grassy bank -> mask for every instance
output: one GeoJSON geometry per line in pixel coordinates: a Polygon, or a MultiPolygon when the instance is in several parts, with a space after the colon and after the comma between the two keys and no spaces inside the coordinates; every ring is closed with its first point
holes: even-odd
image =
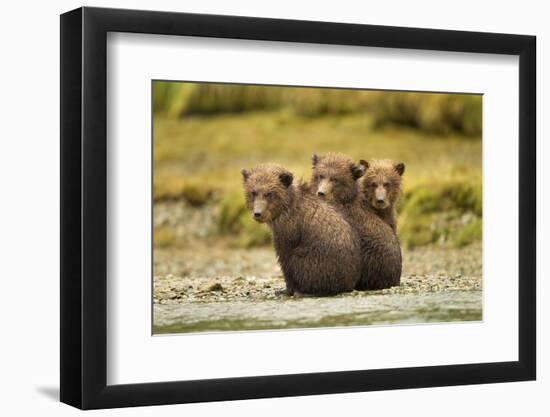
{"type": "Polygon", "coordinates": [[[335,89],[331,88],[305,88],[199,83],[184,83],[156,81],[154,85],[153,102],[155,114],[175,118],[185,116],[204,116],[228,114],[240,114],[257,111],[285,111],[302,117],[317,118],[332,115],[363,114],[368,113],[374,117],[376,126],[395,125],[409,126],[430,133],[441,134],[458,133],[470,136],[480,135],[482,124],[482,100],[480,95],[397,92],[335,89]]]}
{"type": "MultiPolygon", "coordinates": [[[[375,116],[363,113],[328,114],[323,117],[311,118],[287,110],[270,109],[265,111],[179,118],[160,116],[154,117],[154,198],[157,205],[177,201],[193,210],[211,211],[213,225],[197,224],[208,229],[203,235],[205,240],[217,241],[221,239],[231,245],[245,247],[269,244],[270,237],[266,227],[252,222],[244,207],[239,170],[264,161],[272,161],[282,164],[294,172],[296,178],[309,179],[311,166],[309,158],[313,152],[321,154],[331,151],[344,152],[354,159],[387,158],[404,161],[406,165],[403,188],[404,192],[399,208],[399,235],[404,244],[411,247],[437,243],[444,245],[462,246],[481,239],[481,140],[450,133],[443,135],[421,133],[418,128],[390,125],[380,126],[375,116]]],[[[187,245],[171,225],[160,222],[155,227],[155,245],[166,247],[187,245]]]]}

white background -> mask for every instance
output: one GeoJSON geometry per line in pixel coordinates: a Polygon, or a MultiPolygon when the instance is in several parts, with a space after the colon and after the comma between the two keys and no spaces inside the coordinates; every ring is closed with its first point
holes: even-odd
{"type": "MultiPolygon", "coordinates": [[[[21,415],[34,412],[57,415],[72,415],[77,411],[57,403],[58,388],[59,234],[59,168],[59,92],[59,13],[82,5],[71,1],[60,1],[55,4],[11,2],[3,7],[2,37],[2,91],[0,103],[3,126],[0,171],[2,194],[0,222],[4,284],[0,315],[3,330],[0,360],[2,401],[0,407],[7,415],[21,415]]],[[[271,415],[309,413],[320,415],[349,414],[451,416],[490,414],[509,415],[547,415],[549,406],[544,394],[550,390],[550,368],[547,358],[550,331],[547,322],[550,315],[550,307],[540,301],[549,296],[549,283],[543,279],[550,271],[542,258],[549,248],[549,221],[539,216],[539,323],[539,361],[537,382],[320,396],[300,398],[263,400],[104,411],[95,414],[158,415],[180,415],[184,413],[195,415],[271,415]]],[[[540,75],[548,69],[550,29],[547,24],[544,2],[526,1],[509,6],[502,2],[463,1],[454,5],[441,2],[340,2],[323,5],[318,2],[281,1],[268,3],[253,1],[139,1],[88,1],[87,5],[304,19],[533,34],[538,36],[538,77],[539,199],[539,213],[550,210],[548,191],[542,193],[548,174],[541,169],[541,162],[549,157],[547,144],[542,144],[541,138],[548,135],[548,122],[542,120],[549,91],[548,83],[541,81],[540,75]]]]}
{"type": "Polygon", "coordinates": [[[504,56],[278,43],[256,41],[200,39],[129,34],[113,34],[108,36],[108,215],[108,384],[118,384],[314,372],[508,361],[517,361],[518,227],[517,187],[518,181],[518,57],[504,56]],[[371,326],[356,328],[230,333],[150,337],[151,263],[150,161],[151,157],[150,79],[172,79],[371,88],[483,93],[483,174],[484,210],[483,287],[484,291],[483,322],[406,326],[371,326]],[[334,353],[350,351],[368,351],[367,355],[334,353]],[[502,224],[508,225],[507,239],[502,239],[502,224]],[[200,360],[194,361],[188,358],[208,358],[208,367],[200,360]],[[501,172],[506,172],[509,178],[503,183],[501,172]]]}

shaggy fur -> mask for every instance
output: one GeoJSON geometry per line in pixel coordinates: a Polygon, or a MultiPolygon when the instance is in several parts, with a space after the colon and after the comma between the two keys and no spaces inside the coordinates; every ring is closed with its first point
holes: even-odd
{"type": "Polygon", "coordinates": [[[396,231],[397,224],[396,207],[398,201],[401,194],[401,180],[406,166],[402,163],[397,163],[387,160],[377,160],[367,161],[361,160],[359,164],[365,173],[363,177],[359,180],[359,187],[363,196],[366,201],[372,208],[376,214],[396,231]]]}
{"type": "Polygon", "coordinates": [[[322,158],[314,154],[312,158],[313,168],[313,173],[311,181],[311,186],[315,193],[324,200],[330,202],[337,202],[341,204],[347,204],[352,202],[356,199],[358,191],[356,184],[356,180],[364,174],[364,167],[361,165],[356,165],[343,155],[335,153],[330,153],[322,158]]]}
{"type": "Polygon", "coordinates": [[[322,199],[326,199],[339,209],[359,235],[361,246],[361,277],[356,286],[358,290],[387,288],[399,285],[401,276],[402,262],[400,245],[396,235],[389,225],[382,220],[364,200],[360,194],[358,180],[364,172],[364,167],[355,164],[345,156],[340,154],[329,154],[324,157],[312,156],[313,170],[310,188],[312,193],[322,199]],[[331,183],[329,187],[323,187],[323,181],[328,179],[331,183]]]}
{"type": "Polygon", "coordinates": [[[246,203],[255,221],[268,224],[272,230],[275,249],[284,275],[288,295],[312,295],[323,296],[352,291],[360,278],[360,253],[359,238],[348,222],[332,207],[311,195],[306,184],[293,184],[293,175],[282,167],[272,164],[262,164],[250,170],[242,170],[246,203]]]}

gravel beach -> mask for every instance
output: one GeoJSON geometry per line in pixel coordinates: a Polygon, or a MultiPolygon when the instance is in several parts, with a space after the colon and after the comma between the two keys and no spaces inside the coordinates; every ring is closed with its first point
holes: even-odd
{"type": "Polygon", "coordinates": [[[357,291],[327,298],[306,297],[297,299],[282,294],[285,285],[272,248],[240,249],[197,248],[191,249],[156,249],[154,255],[154,333],[181,333],[206,331],[249,330],[405,323],[415,323],[482,320],[482,276],[481,243],[462,248],[425,247],[403,251],[403,272],[401,286],[377,291],[357,291]]]}

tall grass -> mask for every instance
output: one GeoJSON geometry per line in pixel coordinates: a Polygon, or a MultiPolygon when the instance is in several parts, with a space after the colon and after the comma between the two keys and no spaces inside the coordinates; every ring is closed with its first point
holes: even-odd
{"type": "Polygon", "coordinates": [[[480,135],[482,124],[482,101],[481,96],[471,95],[447,94],[388,93],[378,94],[375,109],[375,117],[378,126],[389,124],[395,124],[409,126],[426,132],[444,135],[457,132],[470,136],[480,135]]]}
{"type": "Polygon", "coordinates": [[[460,175],[442,179],[438,178],[427,181],[423,181],[406,189],[398,207],[398,233],[403,243],[410,248],[434,243],[449,244],[453,246],[464,246],[473,242],[481,240],[482,220],[482,200],[481,177],[473,172],[468,176],[460,175]]]}
{"type": "Polygon", "coordinates": [[[216,84],[196,84],[181,110],[181,114],[194,115],[210,115],[222,113],[240,113],[250,111],[265,110],[281,107],[283,89],[270,89],[265,87],[257,86],[222,85],[216,84]]]}
{"type": "Polygon", "coordinates": [[[326,115],[367,114],[374,118],[374,127],[384,127],[388,125],[402,125],[412,127],[433,134],[445,135],[453,132],[471,136],[480,135],[482,124],[481,115],[482,97],[477,95],[394,92],[321,88],[283,87],[270,86],[197,83],[184,83],[155,81],[153,88],[153,104],[155,114],[172,117],[205,116],[276,110],[285,110],[302,117],[318,117],[326,115]]]}

